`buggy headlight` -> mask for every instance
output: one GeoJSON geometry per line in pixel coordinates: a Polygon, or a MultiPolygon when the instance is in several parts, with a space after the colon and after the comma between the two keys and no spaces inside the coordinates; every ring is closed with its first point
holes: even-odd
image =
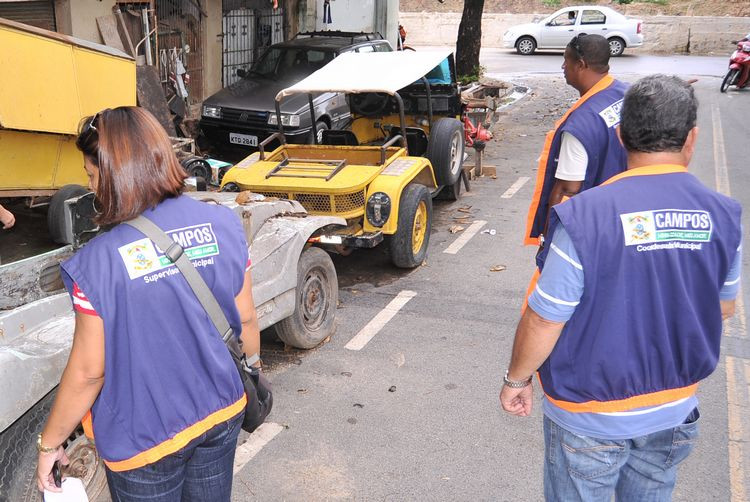
{"type": "MultiPolygon", "coordinates": [[[[300,116],[295,114],[281,114],[282,126],[291,127],[299,127],[300,123],[300,116]]],[[[269,115],[268,124],[271,125],[278,125],[278,121],[276,113],[272,113],[269,115]]]]}
{"type": "Polygon", "coordinates": [[[369,223],[376,227],[381,227],[388,221],[391,211],[391,199],[386,193],[380,192],[375,192],[368,200],[366,207],[366,216],[369,223]]]}
{"type": "Polygon", "coordinates": [[[204,105],[203,108],[202,114],[204,117],[215,118],[221,118],[221,107],[216,106],[204,105]]]}

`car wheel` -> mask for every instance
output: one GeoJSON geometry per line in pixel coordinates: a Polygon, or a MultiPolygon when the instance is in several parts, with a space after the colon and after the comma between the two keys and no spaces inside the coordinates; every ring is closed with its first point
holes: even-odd
{"type": "Polygon", "coordinates": [[[525,55],[532,55],[535,51],[537,46],[536,42],[532,37],[528,36],[524,36],[519,38],[516,44],[516,49],[518,54],[525,55]]]}
{"type": "MultiPolygon", "coordinates": [[[[7,495],[7,500],[22,502],[39,502],[43,500],[42,493],[38,491],[36,481],[36,469],[38,454],[36,447],[36,437],[41,432],[54,400],[55,391],[52,391],[0,435],[0,467],[0,494],[0,498],[7,495]]],[[[63,475],[81,479],[86,490],[89,500],[97,500],[106,490],[106,475],[104,467],[93,443],[86,438],[80,427],[64,445],[66,453],[70,461],[69,465],[62,469],[63,475]]]]}
{"type": "Polygon", "coordinates": [[[454,184],[450,185],[444,186],[438,194],[436,198],[443,200],[455,201],[460,198],[461,190],[462,179],[460,177],[454,184]]]}
{"type": "Polygon", "coordinates": [[[335,329],[335,315],[338,304],[338,283],[336,271],[330,256],[324,250],[314,247],[310,247],[303,252],[298,263],[297,272],[297,286],[295,294],[295,309],[293,314],[275,325],[276,332],[280,339],[288,345],[298,348],[305,349],[313,348],[332,335],[335,329]]]}
{"type": "Polygon", "coordinates": [[[419,184],[412,184],[407,186],[401,194],[398,212],[398,229],[390,238],[389,245],[392,264],[400,268],[414,268],[421,265],[426,258],[431,229],[432,213],[432,202],[429,191],[426,186],[419,184]]]}
{"type": "Polygon", "coordinates": [[[210,164],[203,158],[196,156],[188,156],[180,162],[187,175],[192,177],[201,178],[206,182],[210,182],[212,177],[212,172],[210,164]]]}
{"type": "Polygon", "coordinates": [[[730,85],[734,85],[740,73],[740,71],[736,69],[730,69],[725,76],[721,84],[720,91],[723,93],[727,91],[730,85]]]}
{"type": "MultiPolygon", "coordinates": [[[[323,121],[316,121],[316,129],[317,139],[315,143],[319,145],[322,144],[323,136],[323,131],[329,129],[327,123],[323,121]]],[[[311,133],[309,143],[313,143],[312,139],[312,135],[311,133]]]]}
{"type": "Polygon", "coordinates": [[[463,123],[455,118],[441,118],[434,122],[431,129],[426,156],[431,162],[438,185],[452,185],[459,179],[463,162],[465,144],[463,123]]]}
{"type": "Polygon", "coordinates": [[[618,37],[614,37],[609,40],[609,49],[611,57],[616,57],[620,56],[624,52],[625,46],[625,41],[618,37]]]}
{"type": "Polygon", "coordinates": [[[64,244],[69,244],[66,240],[65,200],[83,195],[89,192],[88,188],[79,185],[71,184],[64,186],[53,195],[49,204],[47,215],[49,233],[54,242],[64,244]]]}

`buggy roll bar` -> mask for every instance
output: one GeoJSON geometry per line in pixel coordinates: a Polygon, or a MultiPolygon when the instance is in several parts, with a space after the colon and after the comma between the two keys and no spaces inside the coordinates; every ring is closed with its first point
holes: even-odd
{"type": "MultiPolygon", "coordinates": [[[[403,146],[408,154],[408,150],[404,106],[403,100],[397,92],[392,95],[397,101],[399,112],[401,135],[393,138],[386,143],[387,146],[391,146],[394,142],[394,138],[401,138],[403,146]]],[[[264,152],[263,147],[269,143],[274,138],[279,138],[282,144],[286,144],[281,117],[280,100],[275,99],[275,109],[279,131],[275,133],[265,140],[260,145],[260,160],[264,160],[264,152]]],[[[312,93],[307,93],[310,112],[313,144],[318,145],[317,134],[316,120],[313,97],[312,93]]],[[[430,94],[429,85],[427,85],[428,110],[430,119],[430,126],[432,123],[432,108],[430,100],[430,94]]],[[[426,79],[423,80],[427,83],[426,79]]]]}

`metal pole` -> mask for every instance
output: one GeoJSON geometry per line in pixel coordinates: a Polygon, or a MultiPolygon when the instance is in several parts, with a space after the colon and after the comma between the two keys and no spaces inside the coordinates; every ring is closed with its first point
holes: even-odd
{"type": "Polygon", "coordinates": [[[404,105],[403,100],[397,92],[393,94],[398,104],[399,109],[400,125],[402,136],[402,144],[409,155],[405,121],[404,105]]]}
{"type": "Polygon", "coordinates": [[[423,76],[421,79],[424,84],[425,84],[427,100],[428,116],[429,125],[430,129],[432,128],[433,118],[433,114],[431,98],[431,91],[429,82],[426,77],[423,76]]]}
{"type": "Polygon", "coordinates": [[[308,93],[308,98],[309,102],[310,112],[312,128],[313,144],[318,145],[317,137],[317,133],[316,120],[314,106],[312,93],[308,93]]]}
{"type": "Polygon", "coordinates": [[[150,27],[148,9],[142,9],[142,19],[144,28],[144,32],[146,36],[144,47],[147,65],[152,66],[153,62],[151,50],[150,33],[150,27]]]}
{"type": "Polygon", "coordinates": [[[280,102],[277,98],[275,101],[275,107],[279,132],[284,136],[284,132],[282,123],[280,106],[280,102]]]}

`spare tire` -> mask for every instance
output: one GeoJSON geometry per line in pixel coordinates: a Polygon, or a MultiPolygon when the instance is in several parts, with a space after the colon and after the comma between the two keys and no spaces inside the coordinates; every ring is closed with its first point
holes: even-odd
{"type": "Polygon", "coordinates": [[[465,144],[463,123],[455,118],[441,118],[434,122],[430,132],[429,142],[426,155],[432,164],[436,179],[439,186],[454,185],[460,176],[463,162],[465,144]]]}
{"type": "Polygon", "coordinates": [[[83,195],[89,192],[88,188],[79,185],[71,184],[64,186],[53,195],[49,204],[47,215],[49,233],[54,242],[64,244],[71,244],[71,242],[67,242],[67,237],[64,204],[66,200],[83,195]]]}

